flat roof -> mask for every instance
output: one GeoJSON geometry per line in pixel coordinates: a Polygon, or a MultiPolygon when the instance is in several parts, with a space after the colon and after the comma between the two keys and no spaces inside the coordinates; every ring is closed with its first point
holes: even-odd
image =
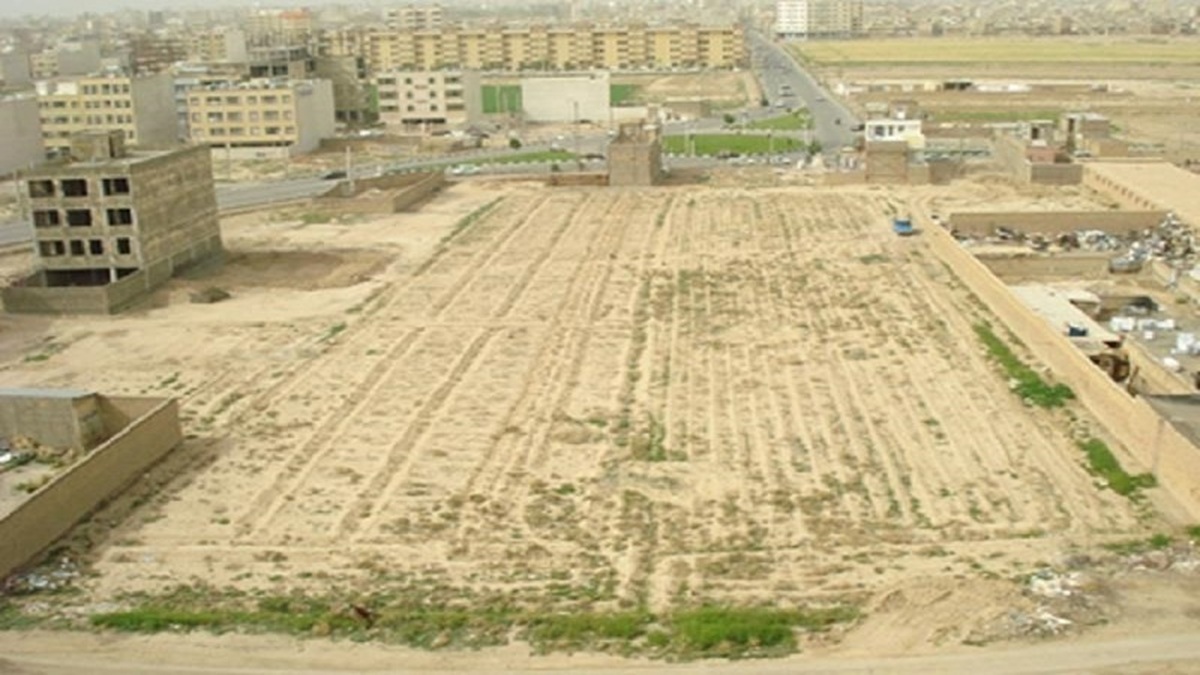
{"type": "Polygon", "coordinates": [[[73,399],[89,397],[96,393],[82,390],[64,389],[30,388],[0,388],[0,397],[42,398],[63,399],[73,399]]]}
{"type": "Polygon", "coordinates": [[[1178,431],[1194,444],[1200,447],[1200,395],[1194,394],[1184,394],[1180,395],[1147,395],[1142,398],[1178,431]]]}
{"type": "Polygon", "coordinates": [[[1200,228],[1200,176],[1166,162],[1138,162],[1134,163],[1090,161],[1084,164],[1085,171],[1090,171],[1122,185],[1165,210],[1170,210],[1190,225],[1200,228]]]}
{"type": "Polygon", "coordinates": [[[1010,290],[1028,307],[1046,320],[1063,335],[1067,335],[1067,324],[1075,324],[1086,328],[1089,334],[1082,339],[1071,338],[1078,342],[1099,342],[1122,341],[1121,337],[1101,325],[1070,301],[1073,299],[1098,300],[1094,295],[1073,289],[1060,289],[1041,284],[1011,285],[1010,290]]]}

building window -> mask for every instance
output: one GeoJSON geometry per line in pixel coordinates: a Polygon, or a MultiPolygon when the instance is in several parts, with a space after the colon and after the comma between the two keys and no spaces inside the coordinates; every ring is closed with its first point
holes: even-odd
{"type": "Polygon", "coordinates": [[[35,227],[53,227],[61,224],[60,215],[57,210],[35,210],[33,213],[33,219],[35,227]]]}
{"type": "Polygon", "coordinates": [[[240,105],[240,96],[227,96],[225,99],[225,103],[231,105],[240,105]]]}
{"type": "Polygon", "coordinates": [[[90,210],[84,209],[72,209],[66,211],[66,218],[68,226],[87,227],[92,225],[92,215],[90,210]]]}
{"type": "Polygon", "coordinates": [[[61,184],[62,194],[67,197],[82,197],[88,195],[87,183],[86,179],[62,179],[61,184]]]}
{"type": "Polygon", "coordinates": [[[280,127],[271,126],[273,127],[265,127],[265,135],[280,135],[280,127]]]}
{"type": "Polygon", "coordinates": [[[246,103],[250,105],[256,105],[258,102],[258,96],[247,96],[246,103]]]}
{"type": "Polygon", "coordinates": [[[277,97],[272,95],[273,96],[262,96],[262,103],[265,105],[275,105],[278,101],[277,97]]]}
{"type": "Polygon", "coordinates": [[[219,112],[209,112],[207,116],[207,123],[222,122],[224,118],[223,113],[219,112]]]}
{"type": "Polygon", "coordinates": [[[104,249],[103,240],[99,239],[91,239],[89,242],[89,251],[91,255],[104,255],[104,249]]]}
{"type": "Polygon", "coordinates": [[[101,185],[104,195],[128,195],[130,192],[130,179],[124,178],[106,178],[101,181],[101,185]]]}
{"type": "Polygon", "coordinates": [[[43,257],[55,257],[65,255],[65,246],[63,241],[59,240],[51,241],[39,241],[39,254],[43,257]]]}
{"type": "Polygon", "coordinates": [[[255,122],[259,121],[259,113],[256,111],[250,111],[248,114],[248,120],[251,122],[255,122]]]}
{"type": "Polygon", "coordinates": [[[275,110],[264,111],[263,118],[264,121],[277,121],[279,118],[279,112],[275,110]]]}
{"type": "Polygon", "coordinates": [[[37,198],[52,197],[55,193],[53,180],[29,180],[28,187],[30,197],[37,198]]]}
{"type": "Polygon", "coordinates": [[[70,255],[75,256],[85,256],[84,240],[70,240],[69,244],[70,246],[70,255]]]}
{"type": "Polygon", "coordinates": [[[133,221],[131,209],[125,208],[117,208],[115,209],[107,209],[107,221],[110,226],[117,225],[131,225],[133,221]]]}
{"type": "Polygon", "coordinates": [[[211,105],[218,106],[222,103],[220,97],[210,96],[211,97],[206,97],[205,102],[206,105],[211,105]]]}
{"type": "Polygon", "coordinates": [[[242,122],[242,113],[237,111],[229,111],[226,116],[226,121],[231,122],[242,122]]]}
{"type": "Polygon", "coordinates": [[[117,253],[121,255],[130,255],[132,252],[131,239],[126,237],[121,237],[116,239],[116,243],[117,253]]]}
{"type": "Polygon", "coordinates": [[[245,135],[245,129],[242,127],[231,127],[229,130],[229,135],[234,136],[241,136],[245,135]]]}

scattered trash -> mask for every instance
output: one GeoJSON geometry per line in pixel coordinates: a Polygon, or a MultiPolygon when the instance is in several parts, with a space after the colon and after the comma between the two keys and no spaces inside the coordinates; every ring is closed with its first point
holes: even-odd
{"type": "Polygon", "coordinates": [[[5,579],[0,589],[4,594],[15,595],[31,594],[36,592],[60,590],[69,586],[79,575],[78,567],[69,557],[64,556],[55,564],[49,564],[27,572],[12,575],[5,579]]]}

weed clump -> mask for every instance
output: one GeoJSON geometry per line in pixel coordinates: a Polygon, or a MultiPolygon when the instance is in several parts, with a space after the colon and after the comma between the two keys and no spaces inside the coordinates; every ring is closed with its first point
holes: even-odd
{"type": "Polygon", "coordinates": [[[1065,384],[1049,384],[1035,371],[1020,360],[1004,342],[994,333],[987,323],[978,323],[973,327],[976,333],[984,344],[989,354],[1001,367],[1007,376],[1016,382],[1014,390],[1019,396],[1037,406],[1047,409],[1061,407],[1069,400],[1074,398],[1074,392],[1065,384]]]}

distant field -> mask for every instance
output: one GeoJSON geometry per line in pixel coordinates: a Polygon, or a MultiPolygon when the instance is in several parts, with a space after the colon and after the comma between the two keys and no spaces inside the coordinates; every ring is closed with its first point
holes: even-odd
{"type": "Polygon", "coordinates": [[[1175,64],[1200,64],[1200,42],[1193,40],[1144,41],[1091,39],[1068,40],[1059,38],[1035,39],[1024,38],[978,39],[962,39],[926,38],[920,39],[864,40],[815,42],[789,45],[791,49],[803,59],[821,65],[838,65],[842,66],[926,63],[1014,63],[1027,62],[1050,63],[1175,64]]]}
{"type": "Polygon", "coordinates": [[[523,105],[521,88],[517,85],[483,85],[481,89],[482,97],[482,106],[484,114],[507,113],[516,113],[522,110],[523,105]]]}

